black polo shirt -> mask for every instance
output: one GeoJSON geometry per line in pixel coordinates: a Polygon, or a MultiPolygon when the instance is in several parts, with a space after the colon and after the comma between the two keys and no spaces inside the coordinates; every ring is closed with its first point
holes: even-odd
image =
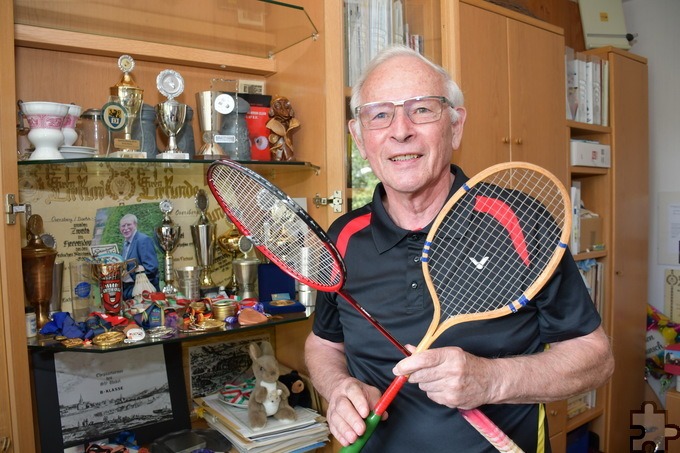
{"type": "MultiPolygon", "coordinates": [[[[404,230],[393,223],[382,204],[384,188],[378,184],[370,204],[342,216],[330,228],[329,233],[346,261],[347,277],[344,289],[401,343],[417,345],[429,327],[433,314],[432,301],[424,280],[420,258],[430,225],[419,231],[404,230]]],[[[445,331],[431,347],[458,346],[475,355],[485,357],[500,357],[541,352],[548,343],[566,340],[590,333],[600,325],[600,319],[568,250],[547,286],[524,307],[516,313],[502,318],[458,324],[445,331]]],[[[389,419],[381,424],[362,451],[367,452],[459,451],[464,452],[496,452],[494,448],[454,410],[432,402],[416,385],[406,384],[388,409],[389,419]]],[[[384,391],[395,377],[391,370],[404,355],[366,321],[352,306],[335,293],[318,293],[313,331],[316,335],[329,341],[344,343],[350,374],[384,391]]],[[[541,405],[504,404],[483,406],[479,408],[525,451],[541,451],[540,439],[545,439],[545,451],[549,451],[546,420],[541,405]],[[539,425],[545,427],[539,435],[539,425]]],[[[460,168],[452,165],[451,170],[455,178],[449,197],[468,179],[460,168]]]]}

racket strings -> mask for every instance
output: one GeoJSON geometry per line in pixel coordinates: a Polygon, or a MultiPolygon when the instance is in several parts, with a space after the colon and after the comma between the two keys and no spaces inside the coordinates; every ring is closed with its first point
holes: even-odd
{"type": "Polygon", "coordinates": [[[239,223],[242,231],[261,250],[271,258],[274,257],[304,283],[325,287],[336,287],[343,277],[341,265],[322,240],[312,231],[310,227],[297,213],[303,210],[283,193],[277,193],[254,178],[226,165],[214,165],[209,173],[210,183],[214,188],[213,192],[221,205],[232,221],[239,223]]]}
{"type": "Polygon", "coordinates": [[[456,202],[441,220],[432,238],[426,262],[429,275],[440,303],[443,320],[458,315],[485,312],[503,307],[523,298],[524,291],[540,278],[558,248],[565,245],[560,242],[563,234],[566,203],[562,193],[550,178],[532,170],[517,168],[493,174],[491,178],[475,184],[456,202]]]}

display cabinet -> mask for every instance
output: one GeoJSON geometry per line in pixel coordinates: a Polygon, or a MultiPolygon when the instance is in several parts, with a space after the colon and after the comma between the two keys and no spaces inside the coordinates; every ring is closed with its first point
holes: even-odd
{"type": "MultiPolygon", "coordinates": [[[[255,163],[251,166],[294,197],[309,199],[309,212],[323,226],[337,214],[324,207],[316,208],[311,201],[315,196],[327,197],[339,177],[330,170],[343,159],[326,149],[340,149],[343,137],[341,120],[343,83],[331,64],[341,55],[341,1],[295,0],[292,5],[270,1],[246,1],[222,2],[203,0],[187,5],[172,5],[156,0],[137,5],[120,6],[98,1],[61,4],[30,0],[18,0],[0,5],[0,61],[4,67],[0,79],[0,167],[3,198],[16,200],[14,207],[6,203],[5,212],[22,210],[20,193],[35,190],[41,201],[32,211],[49,220],[54,212],[73,213],[92,203],[111,203],[110,193],[75,190],[68,197],[52,199],[55,180],[46,182],[54,173],[60,182],[99,178],[112,172],[132,171],[135,184],[144,176],[148,188],[172,174],[175,179],[165,185],[166,194],[182,193],[181,183],[189,180],[192,187],[205,187],[203,162],[113,161],[102,159],[63,162],[17,163],[16,100],[46,100],[98,108],[107,100],[109,89],[121,77],[115,62],[122,53],[131,55],[138,62],[133,74],[137,83],[145,90],[144,102],[153,106],[162,100],[155,88],[157,73],[169,67],[181,73],[185,81],[185,92],[176,100],[194,106],[194,92],[209,89],[212,78],[264,81],[266,94],[281,94],[289,98],[302,125],[294,137],[296,164],[255,163]]],[[[3,222],[0,255],[1,294],[0,351],[0,438],[9,439],[7,451],[38,451],[24,321],[20,249],[22,245],[24,217],[12,215],[14,222],[3,222]]],[[[301,349],[310,326],[307,320],[275,326],[278,336],[277,355],[283,363],[304,370],[301,349]]],[[[119,198],[112,203],[140,202],[138,191],[132,199],[119,198]]],[[[192,122],[197,145],[201,142],[196,117],[192,122]]]]}

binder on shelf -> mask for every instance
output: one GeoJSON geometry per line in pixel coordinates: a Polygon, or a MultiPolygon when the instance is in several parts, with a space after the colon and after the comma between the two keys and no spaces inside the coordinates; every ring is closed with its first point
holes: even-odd
{"type": "Polygon", "coordinates": [[[579,122],[585,123],[587,118],[586,110],[587,100],[587,92],[588,94],[586,76],[587,71],[586,64],[586,55],[578,51],[576,54],[577,69],[578,99],[578,107],[575,120],[579,122]]]}
{"type": "Polygon", "coordinates": [[[570,248],[573,253],[577,253],[580,249],[580,218],[581,196],[581,181],[573,181],[571,188],[572,218],[572,228],[570,242],[570,248]]]}
{"type": "Polygon", "coordinates": [[[606,60],[602,60],[601,75],[602,73],[601,100],[601,126],[609,126],[609,82],[610,78],[609,73],[609,61],[605,59],[606,60]]]}

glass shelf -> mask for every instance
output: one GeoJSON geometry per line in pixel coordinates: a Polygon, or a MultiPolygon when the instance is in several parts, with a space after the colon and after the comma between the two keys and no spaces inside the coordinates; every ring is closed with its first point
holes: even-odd
{"type": "Polygon", "coordinates": [[[318,32],[304,8],[277,1],[263,0],[231,0],[227,1],[195,0],[190,3],[169,3],[162,0],[148,0],[137,2],[128,2],[124,8],[107,0],[56,1],[52,0],[14,0],[15,24],[138,41],[216,51],[268,59],[277,53],[309,38],[315,38],[318,32]]]}
{"type": "MultiPolygon", "coordinates": [[[[180,168],[184,167],[207,166],[212,164],[215,160],[193,159],[153,159],[96,157],[94,158],[60,159],[54,160],[22,160],[18,161],[19,169],[21,172],[22,167],[27,167],[39,165],[80,166],[84,165],[88,166],[92,164],[105,164],[120,165],[124,164],[128,167],[147,167],[151,166],[162,167],[171,167],[180,168]]],[[[300,170],[307,170],[319,173],[320,167],[308,162],[300,161],[237,161],[241,164],[258,172],[273,172],[279,170],[287,171],[300,170]]]]}
{"type": "Polygon", "coordinates": [[[313,307],[308,307],[305,312],[291,313],[274,315],[265,323],[251,325],[247,326],[233,325],[227,325],[223,328],[195,333],[175,333],[172,337],[165,339],[151,339],[148,337],[140,341],[133,343],[119,343],[113,346],[104,347],[93,345],[73,347],[68,348],[58,341],[54,340],[52,336],[38,336],[27,340],[29,350],[36,351],[65,352],[88,352],[105,353],[123,350],[128,350],[162,344],[173,343],[225,336],[231,334],[247,332],[247,331],[307,320],[312,315],[313,307]]]}

